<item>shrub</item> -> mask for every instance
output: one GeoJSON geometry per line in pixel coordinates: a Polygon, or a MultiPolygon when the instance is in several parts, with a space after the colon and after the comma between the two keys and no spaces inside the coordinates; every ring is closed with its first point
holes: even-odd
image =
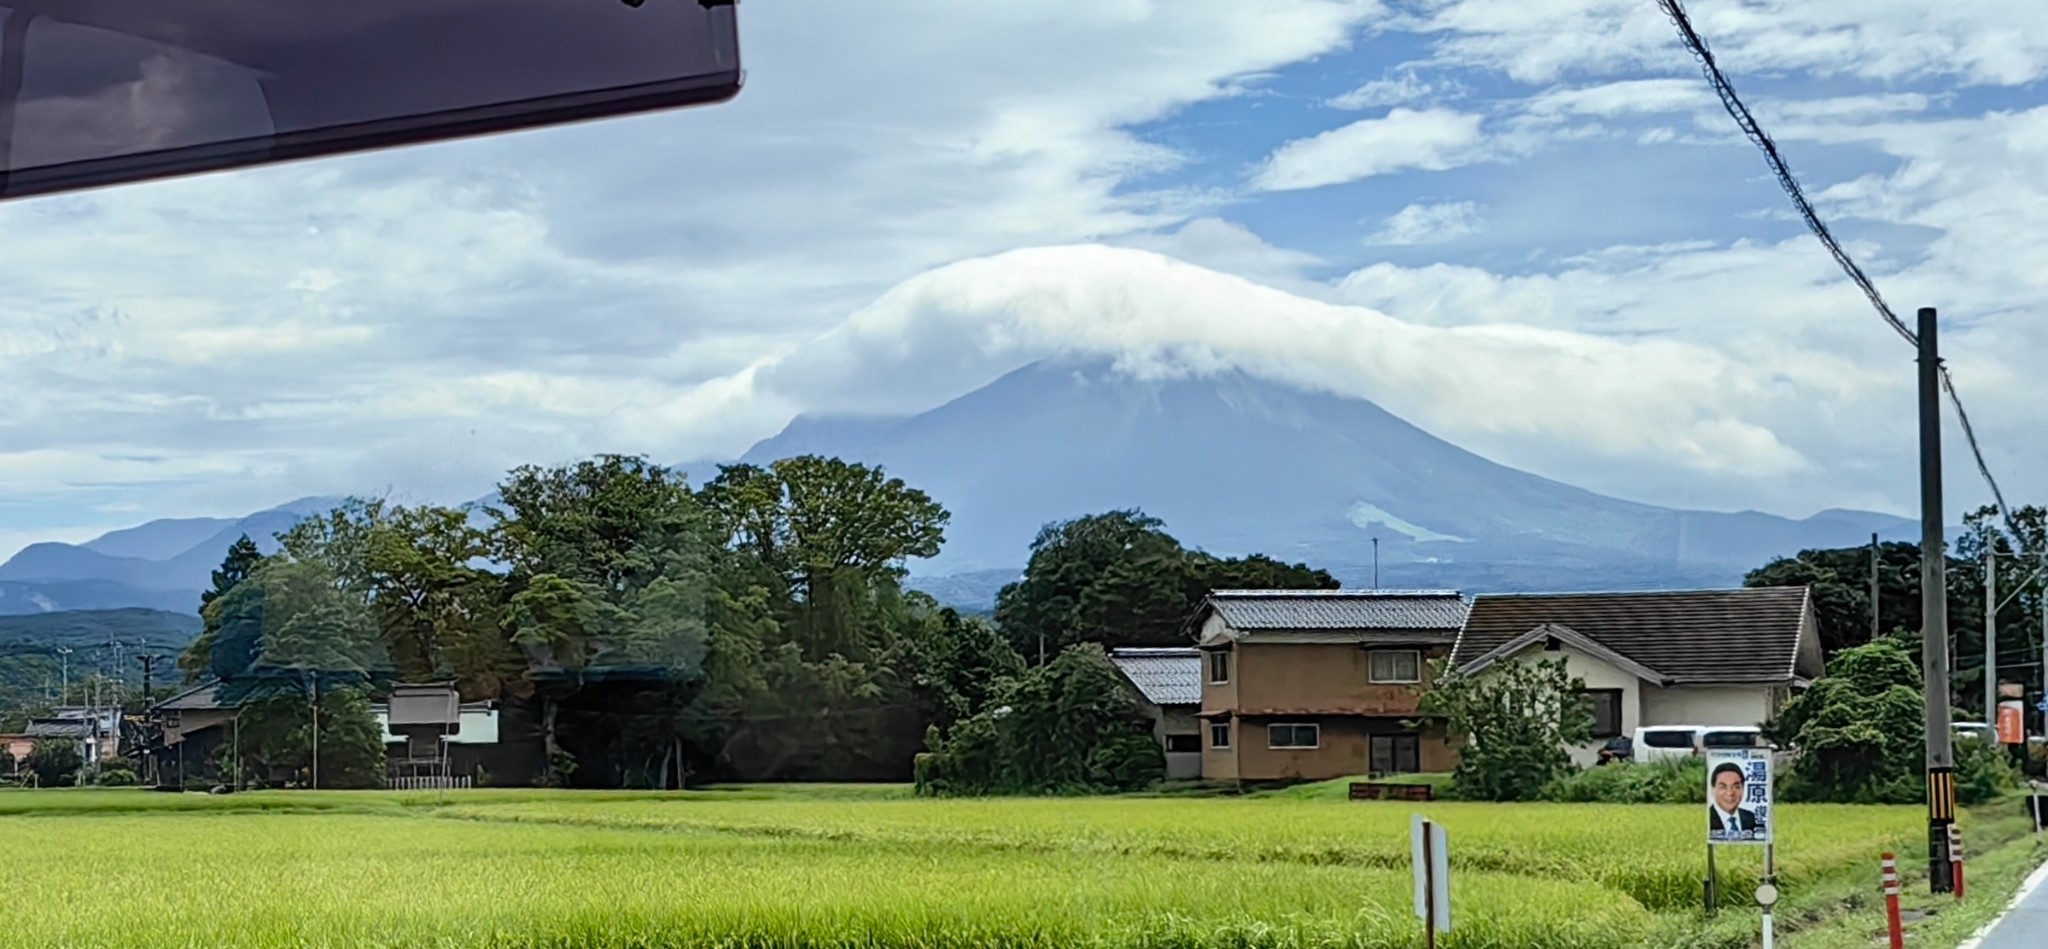
{"type": "Polygon", "coordinates": [[[139,783],[136,773],[130,767],[118,766],[102,767],[94,778],[94,783],[99,786],[108,787],[119,787],[134,786],[139,783]]]}
{"type": "Polygon", "coordinates": [[[1420,698],[1423,713],[1443,717],[1449,732],[1465,739],[1453,782],[1459,796],[1465,800],[1494,801],[1534,800],[1555,779],[1570,773],[1572,766],[1567,747],[1590,740],[1593,716],[1579,697],[1585,683],[1570,675],[1563,658],[1536,662],[1502,661],[1474,676],[1453,671],[1445,661],[1436,664],[1433,687],[1420,698]]]}
{"type": "Polygon", "coordinates": [[[1784,799],[1864,804],[1923,802],[1924,714],[1918,658],[1898,639],[1881,639],[1840,652],[1829,662],[1829,673],[1785,706],[1779,717],[1767,725],[1766,732],[1778,744],[1799,750],[1783,792],[1784,799]]]}
{"type": "Polygon", "coordinates": [[[1989,802],[2018,787],[2022,778],[2010,754],[1999,744],[1976,737],[1959,737],[1954,744],[1954,758],[1956,766],[1956,790],[1959,804],[1974,805],[1989,802]]]}
{"type": "Polygon", "coordinates": [[[1592,768],[1559,778],[1544,788],[1542,798],[1550,801],[1574,803],[1691,804],[1704,801],[1707,778],[1704,758],[1689,757],[1644,763],[1618,763],[1592,768]]]}

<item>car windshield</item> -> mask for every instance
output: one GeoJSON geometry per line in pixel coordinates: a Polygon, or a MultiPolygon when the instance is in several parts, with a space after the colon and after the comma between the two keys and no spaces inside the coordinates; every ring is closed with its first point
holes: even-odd
{"type": "MultiPolygon", "coordinates": [[[[1783,877],[1787,947],[1868,942],[1872,857],[1905,848],[1911,909],[1948,905],[1945,825],[1969,831],[1974,927],[2037,861],[2008,807],[2048,766],[1996,742],[2041,733],[2048,568],[2048,3],[1812,0],[0,0],[0,925],[3,947],[593,949],[1155,949],[1734,945],[1759,880],[1783,877]]],[[[1902,921],[1917,948],[1963,928],[1947,913],[1902,921]]]]}

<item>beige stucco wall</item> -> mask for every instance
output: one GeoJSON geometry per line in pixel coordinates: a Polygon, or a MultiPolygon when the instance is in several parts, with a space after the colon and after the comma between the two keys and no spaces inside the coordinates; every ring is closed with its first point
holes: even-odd
{"type": "MultiPolygon", "coordinates": [[[[1320,718],[1295,716],[1241,720],[1236,723],[1237,731],[1233,736],[1236,753],[1237,779],[1246,781],[1321,780],[1365,775],[1370,769],[1370,736],[1377,734],[1409,734],[1398,719],[1320,718]],[[1312,749],[1276,749],[1268,747],[1268,724],[1297,723],[1319,724],[1319,747],[1312,749]]],[[[1456,768],[1457,757],[1449,748],[1439,727],[1423,728],[1418,739],[1419,764],[1422,772],[1445,772],[1456,768]]]]}
{"type": "Polygon", "coordinates": [[[1773,687],[1752,685],[1748,686],[1675,686],[1667,688],[1648,687],[1643,696],[1644,725],[1757,726],[1770,717],[1773,687]]]}

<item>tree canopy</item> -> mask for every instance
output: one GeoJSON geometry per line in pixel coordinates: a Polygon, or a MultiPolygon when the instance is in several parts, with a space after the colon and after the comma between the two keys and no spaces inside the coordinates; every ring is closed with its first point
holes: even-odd
{"type": "Polygon", "coordinates": [[[1054,655],[1073,644],[1086,642],[1110,646],[1164,646],[1191,643],[1190,618],[1212,589],[1336,589],[1340,584],[1327,572],[1258,555],[1227,559],[1188,549],[1166,532],[1163,522],[1136,509],[1107,511],[1045,526],[1034,541],[1024,577],[1000,590],[995,611],[995,620],[1016,649],[1027,656],[1054,655]]]}

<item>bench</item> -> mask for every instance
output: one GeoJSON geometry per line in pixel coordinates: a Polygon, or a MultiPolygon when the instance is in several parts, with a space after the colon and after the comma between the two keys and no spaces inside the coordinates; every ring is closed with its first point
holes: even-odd
{"type": "Polygon", "coordinates": [[[1432,787],[1426,784],[1408,784],[1377,782],[1351,782],[1349,786],[1349,800],[1391,800],[1428,801],[1432,800],[1432,787]]]}

